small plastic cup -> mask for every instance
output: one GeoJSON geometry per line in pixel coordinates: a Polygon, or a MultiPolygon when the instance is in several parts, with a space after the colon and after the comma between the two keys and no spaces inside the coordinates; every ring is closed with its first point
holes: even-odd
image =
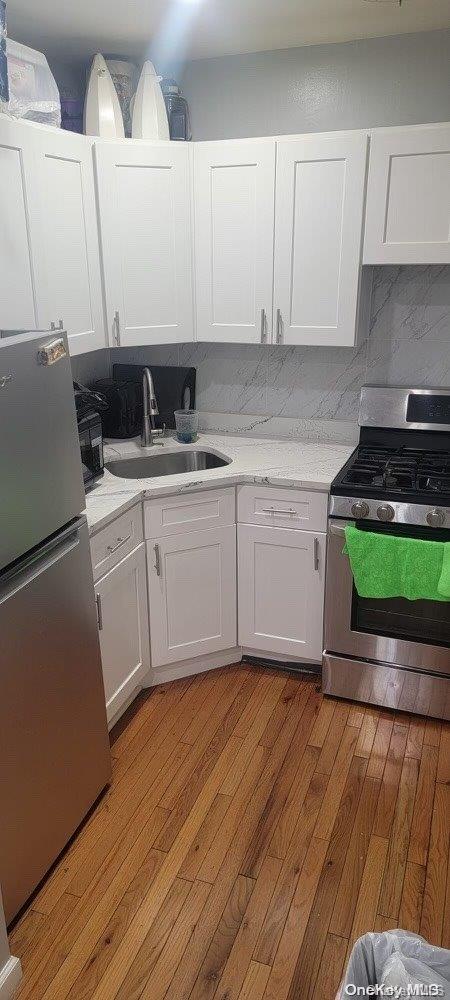
{"type": "Polygon", "coordinates": [[[192,409],[178,410],[174,411],[177,438],[179,442],[186,444],[194,443],[198,437],[198,425],[199,421],[198,412],[192,409]]]}

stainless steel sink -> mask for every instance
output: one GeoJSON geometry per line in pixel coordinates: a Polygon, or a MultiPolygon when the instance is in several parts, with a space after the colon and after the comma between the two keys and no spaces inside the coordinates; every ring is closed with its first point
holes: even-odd
{"type": "Polygon", "coordinates": [[[222,467],[230,464],[231,460],[222,458],[210,452],[201,450],[169,452],[165,454],[157,453],[135,458],[115,460],[105,463],[105,467],[114,476],[131,479],[139,479],[202,471],[222,467]]]}

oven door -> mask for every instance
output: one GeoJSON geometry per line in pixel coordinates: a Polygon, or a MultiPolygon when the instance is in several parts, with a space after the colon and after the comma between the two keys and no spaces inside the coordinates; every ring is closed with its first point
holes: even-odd
{"type": "MultiPolygon", "coordinates": [[[[411,601],[401,598],[378,600],[362,598],[356,592],[348,556],[343,553],[346,525],[354,522],[331,519],[329,523],[325,615],[325,648],[327,652],[356,659],[390,664],[417,670],[450,675],[450,603],[435,601],[411,601]]],[[[369,528],[380,533],[406,533],[421,537],[430,537],[426,530],[378,524],[369,528]]],[[[439,539],[450,540],[450,532],[439,533],[439,539]]]]}

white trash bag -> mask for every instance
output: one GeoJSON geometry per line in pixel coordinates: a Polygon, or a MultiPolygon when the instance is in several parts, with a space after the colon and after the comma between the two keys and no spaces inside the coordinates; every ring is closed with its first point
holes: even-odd
{"type": "Polygon", "coordinates": [[[430,945],[423,938],[403,930],[395,930],[382,933],[367,933],[356,942],[353,948],[344,980],[335,1000],[346,1000],[350,997],[392,997],[396,998],[420,996],[439,997],[450,1000],[450,951],[430,945]]]}

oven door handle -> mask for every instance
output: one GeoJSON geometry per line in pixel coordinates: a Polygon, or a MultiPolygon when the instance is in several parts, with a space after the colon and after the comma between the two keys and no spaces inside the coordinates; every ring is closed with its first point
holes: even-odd
{"type": "Polygon", "coordinates": [[[330,521],[329,528],[330,534],[345,537],[345,528],[348,526],[355,526],[355,522],[351,521],[344,521],[337,524],[330,521]]]}

